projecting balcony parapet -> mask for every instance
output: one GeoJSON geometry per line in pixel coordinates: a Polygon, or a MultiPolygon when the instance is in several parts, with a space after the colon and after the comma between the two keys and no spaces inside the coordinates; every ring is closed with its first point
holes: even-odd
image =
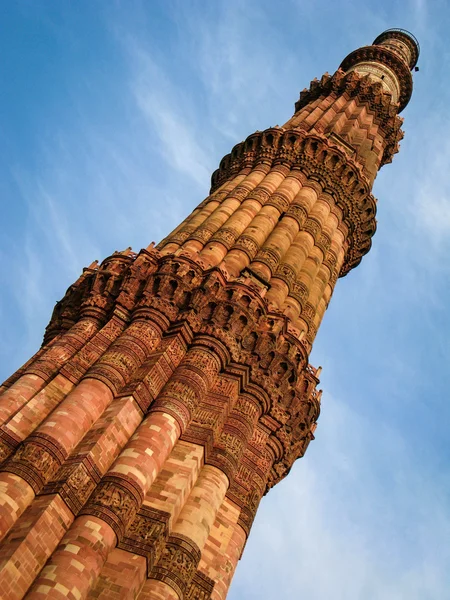
{"type": "Polygon", "coordinates": [[[358,66],[361,66],[361,74],[367,74],[367,66],[372,65],[375,70],[374,77],[382,82],[384,78],[391,72],[396,80],[395,83],[398,88],[397,93],[391,88],[386,90],[394,94],[394,99],[398,104],[397,112],[400,113],[406,106],[411,98],[413,87],[412,76],[408,65],[399,55],[388,48],[383,46],[365,46],[350,53],[343,61],[340,66],[343,71],[350,72],[354,70],[358,71],[358,66]],[[398,98],[395,97],[398,92],[398,98]]]}
{"type": "MultiPolygon", "coordinates": [[[[251,163],[253,168],[261,162],[274,166],[281,165],[302,175],[304,185],[317,185],[319,192],[331,190],[336,205],[342,210],[343,220],[346,224],[350,233],[345,261],[340,274],[344,276],[353,268],[359,264],[363,256],[370,250],[372,237],[376,229],[376,202],[370,191],[370,185],[360,166],[340,147],[331,138],[321,134],[310,134],[298,128],[292,129],[273,128],[253,134],[244,142],[236,146],[231,154],[222,159],[219,169],[212,176],[212,193],[251,163]]],[[[274,205],[283,213],[289,210],[289,203],[278,195],[267,197],[264,203],[274,205]]]]}

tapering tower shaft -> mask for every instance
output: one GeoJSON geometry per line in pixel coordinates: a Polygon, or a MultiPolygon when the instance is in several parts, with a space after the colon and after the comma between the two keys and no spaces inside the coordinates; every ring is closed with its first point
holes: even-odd
{"type": "Polygon", "coordinates": [[[333,76],[326,74],[301,93],[294,115],[285,125],[252,134],[223,159],[213,175],[211,193],[165,240],[134,255],[130,248],[86,269],[57,305],[38,353],[1,387],[0,404],[1,501],[0,506],[0,587],[12,599],[170,599],[224,599],[263,494],[287,475],[294,461],[303,455],[314,433],[320,410],[319,372],[309,364],[309,353],[338,278],[352,270],[369,250],[375,229],[376,202],[370,191],[379,168],[391,160],[402,136],[399,112],[406,106],[412,91],[411,71],[418,58],[418,43],[403,30],[388,30],[371,45],[350,53],[333,76]]]}

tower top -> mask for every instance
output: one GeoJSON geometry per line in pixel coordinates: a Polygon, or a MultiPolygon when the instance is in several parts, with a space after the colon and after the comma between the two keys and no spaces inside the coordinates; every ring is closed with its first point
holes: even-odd
{"type": "Polygon", "coordinates": [[[408,64],[411,70],[416,66],[420,52],[420,46],[418,40],[413,34],[406,30],[398,28],[392,28],[383,32],[374,40],[373,45],[382,45],[403,58],[408,64]]]}
{"type": "Polygon", "coordinates": [[[385,91],[391,94],[393,103],[398,104],[398,113],[405,108],[411,97],[413,85],[411,71],[416,65],[420,49],[419,44],[415,37],[406,30],[398,29],[390,29],[383,32],[376,38],[371,46],[365,46],[351,52],[341,63],[340,68],[347,72],[355,71],[362,75],[367,75],[373,80],[381,83],[385,91]]]}

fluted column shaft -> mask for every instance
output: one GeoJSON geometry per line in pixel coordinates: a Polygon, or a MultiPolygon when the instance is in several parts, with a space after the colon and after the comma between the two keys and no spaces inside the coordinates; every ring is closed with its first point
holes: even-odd
{"type": "Polygon", "coordinates": [[[71,358],[95,333],[99,327],[98,321],[90,318],[84,318],[77,323],[44,352],[39,354],[36,360],[28,366],[25,373],[9,388],[0,396],[0,424],[4,423],[19,410],[36,394],[40,391],[65,362],[71,358]]]}
{"type": "Polygon", "coordinates": [[[131,324],[121,339],[112,346],[92,369],[90,373],[64,400],[47,419],[4,466],[0,476],[0,486],[3,486],[5,500],[0,509],[0,537],[5,534],[32,500],[34,496],[56,472],[65,459],[97,420],[113,399],[114,384],[119,388],[159,342],[163,331],[156,323],[138,320],[131,324]],[[109,385],[93,376],[108,381],[109,385]]]}
{"type": "Polygon", "coordinates": [[[71,567],[72,551],[66,548],[77,548],[76,552],[83,569],[84,576],[77,584],[77,593],[84,599],[96,580],[108,556],[143,502],[146,494],[173,448],[181,433],[189,422],[198,399],[207,392],[221,365],[217,356],[203,348],[194,346],[182,361],[158,398],[152,406],[149,413],[98,487],[81,515],[74,522],[36,581],[27,598],[35,600],[43,597],[39,591],[40,586],[51,586],[46,597],[56,599],[57,585],[69,581],[74,582],[79,576],[79,569],[74,571],[71,567]],[[92,538],[93,522],[100,535],[92,538]]]}
{"type": "Polygon", "coordinates": [[[160,560],[153,571],[153,576],[144,585],[139,599],[175,598],[181,600],[196,570],[201,557],[201,553],[216,517],[217,512],[224,499],[228,486],[228,479],[222,471],[212,466],[205,465],[202,470],[174,526],[160,560]]]}

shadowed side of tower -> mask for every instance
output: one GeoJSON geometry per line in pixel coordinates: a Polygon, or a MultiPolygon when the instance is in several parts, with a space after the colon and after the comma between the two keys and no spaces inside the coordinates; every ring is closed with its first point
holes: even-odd
{"type": "Polygon", "coordinates": [[[375,229],[376,202],[370,191],[379,168],[392,160],[402,136],[399,112],[408,104],[412,90],[411,70],[417,62],[419,48],[414,36],[402,30],[387,30],[370,45],[350,53],[333,76],[326,74],[301,93],[292,118],[284,125],[252,134],[223,159],[212,178],[211,194],[163,241],[136,254],[129,249],[88,267],[57,304],[46,331],[42,348],[0,388],[0,588],[8,599],[136,599],[142,600],[225,599],[262,496],[288,474],[293,462],[303,455],[312,439],[320,411],[319,372],[309,364],[309,353],[338,278],[349,273],[369,250],[375,229]]]}

